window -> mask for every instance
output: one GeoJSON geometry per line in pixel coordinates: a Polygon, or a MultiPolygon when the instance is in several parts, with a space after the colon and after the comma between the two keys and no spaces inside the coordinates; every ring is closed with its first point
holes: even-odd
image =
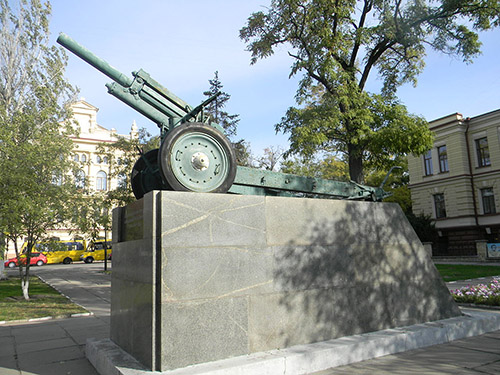
{"type": "Polygon", "coordinates": [[[99,171],[96,176],[96,190],[102,191],[106,191],[107,189],[107,176],[105,172],[103,171],[99,171]]]}
{"type": "Polygon", "coordinates": [[[101,164],[102,160],[100,156],[97,156],[96,158],[96,162],[97,164],[101,164]]]}
{"type": "Polygon", "coordinates": [[[448,172],[449,170],[448,165],[447,152],[446,145],[444,145],[437,148],[438,153],[439,163],[440,173],[448,172]]]}
{"type": "Polygon", "coordinates": [[[484,188],[482,189],[481,190],[481,196],[483,208],[483,213],[486,214],[492,214],[496,213],[495,202],[493,190],[493,188],[484,188]]]}
{"type": "Polygon", "coordinates": [[[81,162],[84,163],[87,161],[86,155],[84,154],[82,154],[81,157],[81,162]]]}
{"type": "Polygon", "coordinates": [[[490,161],[490,157],[489,153],[487,137],[483,137],[485,138],[476,139],[475,141],[477,154],[478,163],[478,167],[483,167],[491,165],[490,161]]]}
{"type": "Polygon", "coordinates": [[[75,162],[79,162],[79,155],[77,154],[75,154],[73,158],[75,162]]]}
{"type": "Polygon", "coordinates": [[[79,189],[84,189],[85,187],[85,172],[82,170],[77,170],[75,174],[75,186],[79,189]]]}
{"type": "Polygon", "coordinates": [[[118,178],[118,187],[123,189],[127,188],[127,175],[124,173],[119,173],[118,178]]]}
{"type": "Polygon", "coordinates": [[[433,174],[433,170],[432,159],[431,151],[430,150],[425,154],[424,155],[424,165],[425,175],[428,176],[433,174]]]}
{"type": "Polygon", "coordinates": [[[106,157],[103,157],[103,162],[104,164],[108,164],[108,157],[104,156],[106,157]]]}
{"type": "Polygon", "coordinates": [[[446,213],[445,202],[444,194],[435,194],[434,197],[434,202],[436,218],[444,218],[446,217],[446,213]]]}

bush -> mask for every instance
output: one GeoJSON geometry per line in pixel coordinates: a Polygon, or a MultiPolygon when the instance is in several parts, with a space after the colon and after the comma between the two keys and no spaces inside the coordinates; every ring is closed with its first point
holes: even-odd
{"type": "Polygon", "coordinates": [[[420,241],[425,242],[434,242],[437,236],[437,231],[434,224],[433,220],[430,215],[426,215],[420,214],[421,215],[416,215],[412,213],[407,213],[406,215],[408,220],[412,226],[420,240],[420,241]]]}

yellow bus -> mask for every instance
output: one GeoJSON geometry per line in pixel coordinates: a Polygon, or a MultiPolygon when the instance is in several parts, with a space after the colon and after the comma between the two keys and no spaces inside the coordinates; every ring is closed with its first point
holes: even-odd
{"type": "MultiPolygon", "coordinates": [[[[104,260],[105,256],[104,241],[100,241],[93,244],[93,245],[89,246],[88,250],[84,252],[80,255],[80,259],[86,263],[91,263],[97,260],[104,260]]],[[[106,243],[107,247],[106,254],[108,260],[111,260],[112,248],[111,244],[108,240],[106,243]]]]}
{"type": "MultiPolygon", "coordinates": [[[[49,241],[35,244],[36,250],[42,252],[47,258],[47,264],[53,264],[58,263],[69,264],[75,261],[79,261],[81,254],[87,250],[86,241],[84,240],[74,240],[70,241],[49,241]]],[[[27,244],[26,243],[21,247],[23,252],[27,244]]]]}

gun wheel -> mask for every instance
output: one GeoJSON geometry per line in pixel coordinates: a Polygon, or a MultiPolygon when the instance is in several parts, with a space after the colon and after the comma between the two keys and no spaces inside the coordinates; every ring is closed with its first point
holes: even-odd
{"type": "Polygon", "coordinates": [[[136,199],[140,199],[147,193],[154,190],[172,190],[161,178],[158,165],[158,157],[159,149],[153,149],[142,155],[136,162],[133,167],[131,175],[131,184],[133,193],[136,199]]]}
{"type": "Polygon", "coordinates": [[[224,193],[228,191],[234,180],[236,173],[236,161],[234,152],[229,141],[223,134],[213,127],[200,123],[186,123],[175,128],[167,134],[160,147],[159,158],[160,169],[164,178],[173,189],[179,191],[209,192],[224,193]]]}

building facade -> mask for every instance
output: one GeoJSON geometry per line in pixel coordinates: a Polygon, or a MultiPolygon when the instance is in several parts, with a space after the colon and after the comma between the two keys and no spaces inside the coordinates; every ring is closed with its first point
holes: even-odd
{"type": "MultiPolygon", "coordinates": [[[[72,119],[78,127],[79,132],[78,137],[71,137],[74,146],[72,156],[74,160],[79,163],[81,167],[77,173],[76,183],[86,184],[85,186],[90,193],[98,191],[107,191],[115,189],[120,183],[119,179],[115,177],[111,177],[111,166],[108,162],[107,157],[99,153],[98,149],[99,145],[103,144],[116,142],[121,136],[129,139],[138,137],[138,129],[135,122],[132,123],[129,135],[119,135],[114,128],[109,130],[98,124],[97,119],[98,108],[82,99],[72,104],[73,117],[72,119]]],[[[61,227],[47,232],[47,237],[57,238],[63,241],[68,241],[78,237],[86,237],[72,230],[69,228],[61,227]]],[[[8,252],[8,256],[15,256],[13,246],[9,246],[8,252]]],[[[104,238],[104,230],[100,235],[104,238]]],[[[17,245],[22,247],[22,241],[17,245]]],[[[119,154],[114,156],[118,158],[119,154]]]]}
{"type": "Polygon", "coordinates": [[[433,256],[476,256],[476,241],[481,240],[496,244],[500,241],[500,110],[498,110],[471,118],[465,118],[458,113],[441,118],[429,123],[429,127],[435,134],[434,147],[428,152],[420,157],[408,156],[411,195],[414,213],[428,215],[434,219],[438,235],[433,244],[433,256]]]}
{"type": "Polygon", "coordinates": [[[79,128],[79,136],[71,138],[74,144],[73,155],[74,160],[81,165],[79,180],[87,182],[90,191],[106,191],[115,189],[120,182],[117,178],[110,178],[110,166],[106,157],[101,155],[98,151],[98,146],[101,144],[117,142],[118,137],[135,138],[138,136],[138,132],[137,125],[133,121],[129,135],[118,135],[115,129],[108,130],[97,123],[97,115],[98,109],[84,100],[80,100],[72,105],[73,115],[73,119],[77,124],[79,128]]]}

